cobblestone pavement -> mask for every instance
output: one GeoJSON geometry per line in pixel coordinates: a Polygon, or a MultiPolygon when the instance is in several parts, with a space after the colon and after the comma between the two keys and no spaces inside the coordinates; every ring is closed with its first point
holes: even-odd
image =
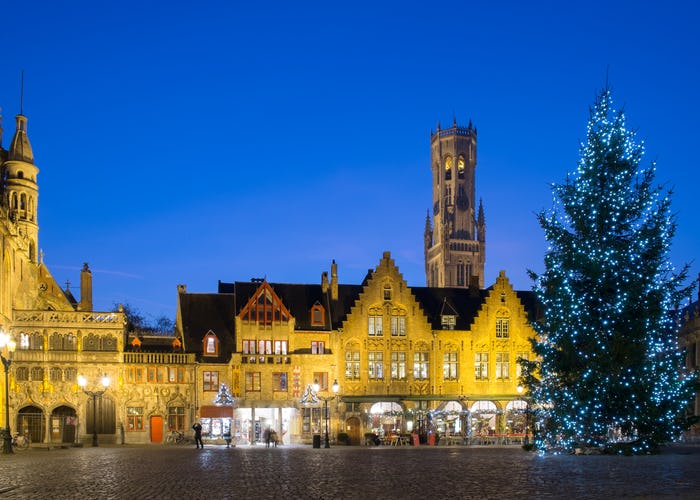
{"type": "Polygon", "coordinates": [[[45,499],[149,499],[154,498],[209,499],[245,498],[264,499],[412,498],[431,499],[456,498],[700,498],[700,447],[671,447],[659,455],[637,457],[591,456],[537,456],[515,447],[340,447],[314,449],[309,446],[289,446],[267,449],[263,446],[230,448],[211,446],[199,451],[191,446],[106,446],[97,448],[37,449],[0,456],[0,498],[45,499]]]}

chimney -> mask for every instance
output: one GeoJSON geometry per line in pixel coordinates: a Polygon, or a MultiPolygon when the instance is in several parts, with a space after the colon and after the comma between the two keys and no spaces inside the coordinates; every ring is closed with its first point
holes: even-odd
{"type": "Polygon", "coordinates": [[[322,293],[325,294],[328,292],[329,285],[328,280],[328,271],[323,271],[322,274],[321,287],[322,285],[322,293]]]}
{"type": "Polygon", "coordinates": [[[331,291],[331,300],[338,300],[338,284],[337,265],[334,259],[331,266],[331,279],[330,283],[331,291]]]}
{"type": "Polygon", "coordinates": [[[92,311],[93,306],[92,301],[92,276],[87,263],[84,263],[83,269],[81,270],[80,283],[80,301],[78,309],[82,311],[92,311]]]}

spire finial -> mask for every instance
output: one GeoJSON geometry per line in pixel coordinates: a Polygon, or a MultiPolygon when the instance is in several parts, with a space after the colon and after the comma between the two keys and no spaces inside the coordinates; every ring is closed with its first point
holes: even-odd
{"type": "Polygon", "coordinates": [[[23,105],[24,85],[24,70],[22,70],[21,73],[21,83],[20,102],[20,115],[23,115],[23,105]]]}

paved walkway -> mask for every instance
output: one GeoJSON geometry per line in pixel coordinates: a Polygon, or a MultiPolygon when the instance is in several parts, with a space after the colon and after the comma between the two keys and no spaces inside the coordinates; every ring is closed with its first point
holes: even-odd
{"type": "Polygon", "coordinates": [[[591,456],[537,456],[514,447],[341,447],[314,449],[309,446],[266,448],[262,446],[229,448],[211,446],[199,451],[192,446],[127,446],[35,450],[0,456],[0,498],[45,499],[140,499],[163,498],[201,499],[297,499],[353,499],[532,498],[700,498],[700,447],[672,447],[659,455],[635,457],[591,456]]]}

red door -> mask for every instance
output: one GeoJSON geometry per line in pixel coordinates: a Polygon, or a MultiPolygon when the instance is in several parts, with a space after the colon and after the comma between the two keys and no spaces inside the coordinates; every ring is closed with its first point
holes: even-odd
{"type": "Polygon", "coordinates": [[[150,421],[150,426],[151,442],[156,443],[162,443],[163,439],[163,420],[161,416],[151,416],[150,421]]]}

